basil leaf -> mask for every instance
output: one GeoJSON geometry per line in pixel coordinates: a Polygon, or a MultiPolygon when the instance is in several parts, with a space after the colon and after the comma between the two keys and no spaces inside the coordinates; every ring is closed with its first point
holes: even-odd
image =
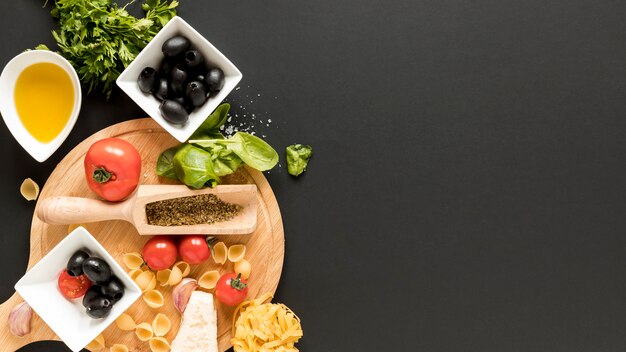
{"type": "Polygon", "coordinates": [[[173,163],[173,159],[179,147],[172,147],[162,152],[158,158],[157,162],[156,171],[157,175],[168,178],[177,179],[176,172],[175,174],[173,163]]]}
{"type": "Polygon", "coordinates": [[[303,173],[306,169],[308,162],[312,156],[312,147],[308,145],[294,144],[286,148],[286,158],[288,169],[288,173],[294,176],[297,176],[303,173]]]}
{"type": "Polygon", "coordinates": [[[214,187],[219,182],[219,178],[214,172],[211,154],[204,150],[189,144],[186,144],[175,153],[173,160],[173,165],[175,173],[179,180],[188,186],[194,188],[199,189],[205,186],[214,187]]]}
{"type": "Polygon", "coordinates": [[[221,151],[213,153],[213,165],[215,173],[219,176],[223,176],[234,173],[239,167],[243,162],[233,151],[229,150],[221,150],[221,151]]]}
{"type": "Polygon", "coordinates": [[[226,147],[235,153],[248,165],[260,171],[265,171],[274,167],[279,162],[279,157],[276,151],[267,143],[261,139],[253,135],[243,132],[238,132],[227,140],[232,143],[226,143],[226,147]]]}
{"type": "Polygon", "coordinates": [[[226,122],[230,106],[228,103],[223,103],[217,107],[213,113],[206,119],[194,133],[191,137],[190,140],[203,139],[216,139],[216,135],[220,135],[217,139],[224,139],[223,135],[219,132],[218,128],[226,122]]]}

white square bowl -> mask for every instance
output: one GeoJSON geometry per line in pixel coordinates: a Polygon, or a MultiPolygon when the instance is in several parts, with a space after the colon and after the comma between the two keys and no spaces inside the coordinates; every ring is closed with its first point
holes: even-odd
{"type": "Polygon", "coordinates": [[[176,16],[161,29],[152,40],[140,53],[135,59],[121,74],[116,81],[117,85],[151,117],[180,142],[185,142],[236,86],[242,78],[242,74],[232,62],[192,27],[180,17],[176,16]],[[162,117],[159,108],[160,102],[150,94],[143,93],[138,87],[137,80],[142,70],[146,67],[152,67],[157,69],[164,58],[162,51],[162,46],[165,41],[176,35],[183,35],[191,41],[192,46],[203,55],[206,63],[211,66],[220,68],[224,72],[225,80],[223,88],[216,94],[211,96],[201,107],[195,108],[189,116],[189,120],[183,125],[171,124],[162,117]]]}
{"type": "Polygon", "coordinates": [[[63,342],[73,351],[79,351],[94,339],[141,296],[141,290],[114,259],[87,230],[79,226],[56,246],[16,283],[15,288],[22,297],[63,342]],[[68,261],[75,251],[85,248],[91,255],[99,257],[107,262],[111,268],[114,275],[118,277],[125,287],[125,293],[121,300],[114,304],[111,311],[105,319],[93,319],[88,316],[82,304],[82,298],[71,301],[65,298],[58,288],[57,281],[60,274],[66,267],[68,261]]]}

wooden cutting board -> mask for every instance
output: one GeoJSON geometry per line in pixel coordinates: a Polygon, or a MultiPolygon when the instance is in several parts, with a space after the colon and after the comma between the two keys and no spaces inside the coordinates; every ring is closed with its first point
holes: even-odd
{"type": "MultiPolygon", "coordinates": [[[[83,175],[83,161],[85,153],[94,142],[104,138],[115,137],[127,140],[136,147],[142,156],[142,184],[173,184],[177,182],[159,177],[154,172],[158,155],[166,149],[179,143],[150,118],[123,122],[107,128],[89,137],[73,149],[57,166],[42,189],[39,200],[51,196],[72,196],[97,198],[88,187],[83,175]]],[[[256,184],[258,188],[258,226],[255,232],[249,235],[217,237],[228,246],[239,243],[245,244],[247,248],[245,257],[252,265],[248,298],[255,298],[267,292],[275,293],[280,278],[284,256],[284,234],[282,220],[277,201],[269,184],[261,172],[248,168],[241,168],[238,172],[223,179],[226,184],[256,184]]],[[[123,266],[122,255],[128,252],[140,252],[150,236],[140,236],[131,224],[121,221],[108,221],[83,225],[112,255],[123,266]]],[[[34,265],[68,234],[68,227],[61,225],[49,225],[42,222],[34,215],[32,221],[31,232],[29,269],[34,265]]],[[[165,313],[172,322],[172,329],[165,337],[171,343],[178,330],[181,317],[172,304],[171,287],[157,287],[165,295],[166,305],[159,309],[149,308],[141,298],[127,311],[138,323],[151,322],[158,312],[165,313]]],[[[13,351],[32,342],[59,339],[35,313],[31,322],[31,333],[19,339],[9,332],[8,324],[4,323],[0,331],[0,345],[4,351],[13,351]]],[[[120,331],[113,323],[103,333],[107,350],[114,344],[119,343],[127,345],[130,351],[150,351],[148,343],[140,341],[133,332],[120,331]]],[[[218,321],[218,339],[220,351],[224,351],[231,347],[230,341],[233,309],[216,302],[218,321]]],[[[216,264],[210,259],[205,263],[192,267],[190,277],[199,278],[206,270],[218,270],[222,273],[233,271],[233,264],[228,262],[224,265],[216,264]]],[[[6,322],[12,307],[23,301],[17,293],[0,306],[0,321],[6,322]]]]}

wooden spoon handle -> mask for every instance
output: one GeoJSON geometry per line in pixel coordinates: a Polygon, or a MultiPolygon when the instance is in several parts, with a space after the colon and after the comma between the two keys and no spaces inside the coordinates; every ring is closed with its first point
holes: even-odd
{"type": "Polygon", "coordinates": [[[130,220],[129,207],[127,202],[115,203],[105,203],[107,202],[92,199],[75,197],[50,197],[42,200],[37,210],[37,215],[40,220],[46,223],[59,225],[68,224],[76,224],[94,222],[109,220],[130,220]]]}

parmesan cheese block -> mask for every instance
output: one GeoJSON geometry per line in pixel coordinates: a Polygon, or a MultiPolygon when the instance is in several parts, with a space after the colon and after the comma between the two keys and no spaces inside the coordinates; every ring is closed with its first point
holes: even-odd
{"type": "Polygon", "coordinates": [[[218,352],[217,335],[217,320],[216,311],[213,302],[213,294],[198,291],[194,291],[191,296],[184,312],[181,325],[177,335],[173,341],[171,347],[171,352],[218,352]]]}

